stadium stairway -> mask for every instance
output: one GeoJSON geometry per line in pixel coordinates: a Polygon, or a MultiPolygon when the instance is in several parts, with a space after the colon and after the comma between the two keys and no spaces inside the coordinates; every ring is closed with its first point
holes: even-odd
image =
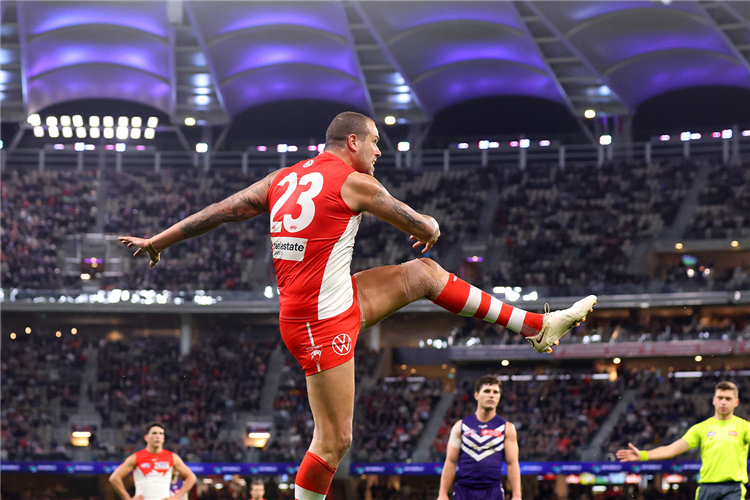
{"type": "Polygon", "coordinates": [[[94,229],[92,232],[99,233],[104,233],[107,198],[107,183],[102,177],[100,172],[99,172],[97,181],[95,183],[97,191],[96,216],[96,221],[94,229]]]}
{"type": "Polygon", "coordinates": [[[273,405],[280,383],[282,370],[285,360],[282,344],[280,342],[270,354],[264,385],[261,394],[258,414],[272,418],[273,414],[273,405]]]}
{"type": "Polygon", "coordinates": [[[443,393],[440,400],[433,410],[429,420],[425,427],[412,457],[413,462],[424,462],[429,461],[432,444],[445,420],[445,415],[455,397],[455,393],[443,393]]]}
{"type": "Polygon", "coordinates": [[[620,399],[620,400],[609,415],[605,421],[601,426],[592,440],[590,446],[582,452],[581,460],[586,461],[597,461],[604,460],[602,453],[602,446],[614,429],[623,413],[627,410],[628,406],[633,403],[637,395],[637,390],[627,390],[620,399]]]}

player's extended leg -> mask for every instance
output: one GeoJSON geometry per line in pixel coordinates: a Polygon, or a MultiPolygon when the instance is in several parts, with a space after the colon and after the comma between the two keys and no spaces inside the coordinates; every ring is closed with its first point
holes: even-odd
{"type": "Polygon", "coordinates": [[[300,466],[295,482],[295,500],[323,500],[329,488],[337,466],[350,447],[352,436],[353,411],[355,390],[354,359],[350,360],[338,366],[307,377],[308,397],[314,420],[314,431],[312,443],[300,466]]]}
{"type": "Polygon", "coordinates": [[[368,270],[355,274],[360,301],[360,308],[365,320],[364,328],[369,328],[408,304],[422,298],[427,298],[450,312],[464,316],[476,318],[503,326],[523,335],[538,352],[549,351],[569,329],[583,321],[598,299],[593,295],[576,302],[570,309],[543,314],[531,313],[504,303],[446,271],[431,259],[421,258],[396,266],[386,266],[368,270]]]}

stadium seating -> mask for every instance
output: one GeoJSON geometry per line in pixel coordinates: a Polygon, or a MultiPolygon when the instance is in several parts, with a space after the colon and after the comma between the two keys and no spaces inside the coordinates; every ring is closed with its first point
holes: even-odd
{"type": "Polygon", "coordinates": [[[685,233],[685,239],[736,239],[750,236],[750,175],[747,170],[750,165],[746,163],[737,165],[721,164],[717,165],[710,174],[708,184],[699,196],[699,204],[696,210],[692,221],[685,233]]]}
{"type": "Polygon", "coordinates": [[[2,362],[2,399],[0,403],[2,423],[2,458],[14,460],[65,459],[70,457],[70,444],[54,442],[51,431],[54,425],[63,424],[67,421],[67,415],[78,406],[81,378],[86,359],[82,347],[82,339],[68,336],[65,340],[55,337],[54,333],[43,328],[34,328],[30,335],[21,332],[16,340],[4,340],[1,352],[2,362]]]}

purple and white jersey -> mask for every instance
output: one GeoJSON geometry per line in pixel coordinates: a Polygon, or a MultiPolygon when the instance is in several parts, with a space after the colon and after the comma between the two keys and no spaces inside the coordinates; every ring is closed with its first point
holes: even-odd
{"type": "Polygon", "coordinates": [[[456,484],[471,488],[486,488],[495,486],[501,483],[502,477],[502,465],[504,461],[505,433],[507,420],[497,415],[487,422],[480,422],[474,413],[462,419],[461,432],[461,446],[456,475],[456,484]]]}

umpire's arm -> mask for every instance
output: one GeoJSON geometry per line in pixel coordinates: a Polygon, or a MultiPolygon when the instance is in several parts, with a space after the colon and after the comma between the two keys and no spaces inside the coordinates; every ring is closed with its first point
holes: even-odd
{"type": "Polygon", "coordinates": [[[458,420],[451,430],[446,452],[446,458],[441,475],[440,486],[438,500],[449,500],[448,493],[452,485],[455,478],[456,468],[459,459],[459,455],[461,444],[461,428],[462,420],[458,420]]]}
{"type": "Polygon", "coordinates": [[[519,449],[517,437],[517,432],[515,427],[511,422],[507,422],[506,427],[505,450],[505,458],[507,466],[507,474],[512,490],[512,500],[521,500],[521,480],[519,460],[519,449]]]}

